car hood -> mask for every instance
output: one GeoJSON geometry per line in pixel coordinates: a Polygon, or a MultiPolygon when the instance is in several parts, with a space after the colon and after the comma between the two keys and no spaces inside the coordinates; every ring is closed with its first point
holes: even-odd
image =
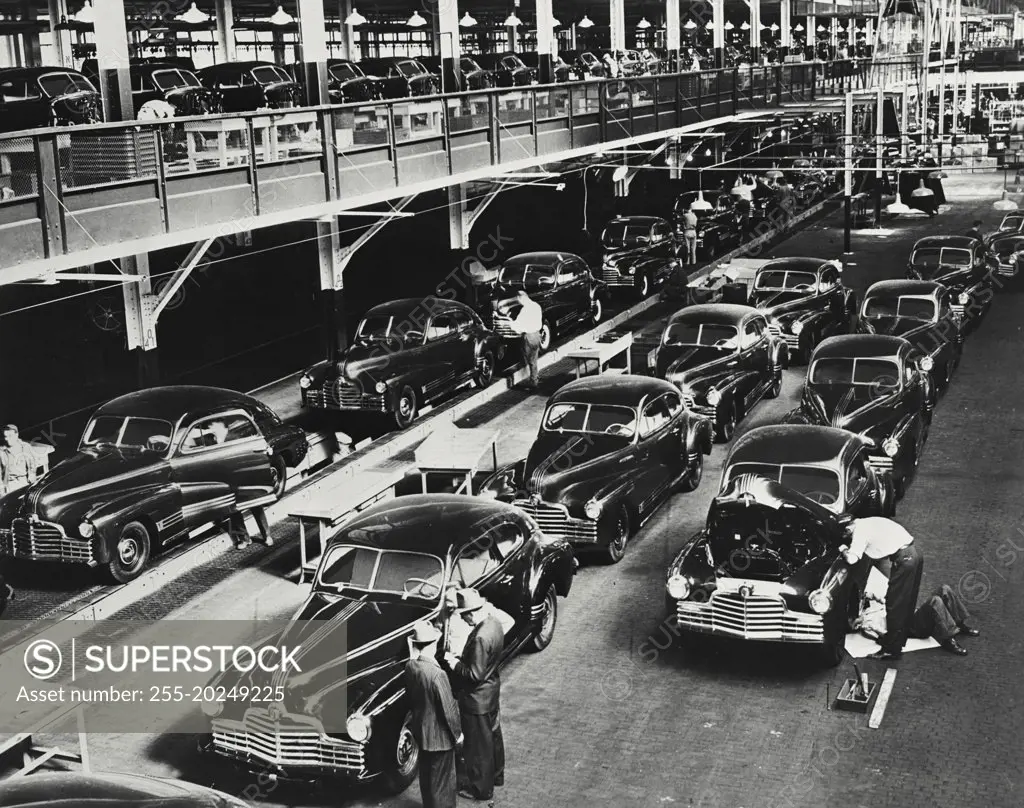
{"type": "Polygon", "coordinates": [[[859,433],[867,430],[877,423],[876,410],[884,406],[891,400],[892,396],[873,386],[863,385],[850,386],[834,385],[806,385],[804,393],[804,401],[822,425],[832,426],[859,433]]]}
{"type": "Polygon", "coordinates": [[[916,269],[912,269],[911,273],[920,278],[926,280],[936,282],[948,287],[956,287],[966,285],[971,280],[971,268],[951,267],[946,266],[938,269],[934,275],[925,276],[916,269]]]}
{"type": "Polygon", "coordinates": [[[214,111],[215,103],[215,94],[210,89],[203,87],[184,87],[172,89],[164,93],[164,99],[173,106],[178,114],[183,116],[204,114],[214,111]]]}
{"type": "Polygon", "coordinates": [[[627,444],[626,439],[609,435],[575,434],[561,434],[553,432],[544,432],[536,439],[527,456],[523,474],[523,486],[527,494],[538,494],[546,501],[558,501],[567,488],[583,479],[590,480],[598,474],[595,462],[608,455],[623,449],[627,444]]]}
{"type": "Polygon", "coordinates": [[[667,378],[671,375],[678,375],[699,369],[713,373],[720,366],[723,371],[729,360],[733,358],[733,353],[709,346],[663,346],[659,349],[658,358],[658,375],[667,378]]]}
{"type": "Polygon", "coordinates": [[[94,91],[85,90],[59,96],[51,99],[50,103],[58,123],[81,124],[94,123],[102,120],[100,94],[94,91]]]}
{"type": "Polygon", "coordinates": [[[808,292],[765,290],[756,290],[751,292],[749,304],[767,312],[780,309],[784,310],[787,305],[804,300],[807,296],[808,292]]]}
{"type": "Polygon", "coordinates": [[[263,85],[267,101],[277,106],[285,106],[294,105],[298,103],[300,92],[298,84],[291,81],[282,81],[263,85]]]}
{"type": "Polygon", "coordinates": [[[913,342],[915,338],[919,337],[926,333],[933,324],[924,322],[918,319],[895,316],[861,318],[864,329],[869,333],[893,336],[899,336],[913,342]]]}
{"type": "Polygon", "coordinates": [[[341,355],[336,363],[325,363],[328,378],[336,378],[340,377],[353,381],[359,381],[368,374],[373,375],[374,371],[383,371],[393,361],[393,357],[396,352],[397,344],[386,340],[374,340],[367,342],[361,342],[350,345],[345,352],[341,355]]]}

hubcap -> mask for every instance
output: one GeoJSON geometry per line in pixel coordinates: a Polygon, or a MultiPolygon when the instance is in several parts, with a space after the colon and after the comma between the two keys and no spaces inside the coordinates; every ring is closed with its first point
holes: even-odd
{"type": "Polygon", "coordinates": [[[117,548],[118,556],[121,563],[129,567],[135,564],[139,556],[139,547],[137,541],[131,537],[123,537],[119,542],[117,548]]]}
{"type": "Polygon", "coordinates": [[[549,641],[554,629],[554,624],[555,606],[554,602],[555,596],[550,590],[543,603],[543,607],[539,637],[542,644],[546,644],[549,641]]]}
{"type": "Polygon", "coordinates": [[[628,539],[628,517],[624,511],[620,510],[617,518],[616,531],[616,535],[613,544],[618,552],[623,552],[628,539]]]}
{"type": "Polygon", "coordinates": [[[482,379],[486,380],[490,379],[492,370],[490,357],[486,356],[481,359],[480,368],[480,374],[482,379]]]}
{"type": "Polygon", "coordinates": [[[408,724],[402,727],[399,735],[396,753],[396,758],[400,771],[407,772],[415,761],[416,753],[416,744],[408,724]]]}
{"type": "Polygon", "coordinates": [[[408,396],[403,396],[399,403],[399,411],[402,416],[406,418],[410,416],[412,411],[412,403],[408,396]]]}

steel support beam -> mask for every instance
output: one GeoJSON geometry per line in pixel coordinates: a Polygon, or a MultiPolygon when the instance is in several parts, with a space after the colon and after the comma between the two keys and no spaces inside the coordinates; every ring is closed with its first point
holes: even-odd
{"type": "Polygon", "coordinates": [[[792,46],[792,0],[781,0],[780,5],[780,40],[784,55],[788,55],[792,46]]]}
{"type": "Polygon", "coordinates": [[[233,21],[233,0],[215,0],[216,44],[217,61],[222,63],[236,61],[236,55],[234,39],[232,31],[233,21]]]}
{"type": "Polygon", "coordinates": [[[304,78],[308,104],[314,106],[329,103],[328,87],[326,29],[323,0],[297,0],[297,4],[300,46],[299,51],[301,68],[304,78]]]}
{"type": "Polygon", "coordinates": [[[552,0],[535,0],[536,5],[537,37],[536,49],[538,54],[538,79],[541,84],[553,83],[555,79],[553,71],[553,57],[557,50],[557,41],[554,35],[552,0]]]}
{"type": "Polygon", "coordinates": [[[94,18],[96,54],[101,96],[106,121],[129,121],[135,118],[130,78],[128,40],[124,0],[96,0],[94,18]]]}
{"type": "Polygon", "coordinates": [[[356,61],[356,56],[354,44],[355,32],[353,27],[344,22],[352,12],[354,5],[353,0],[340,0],[339,7],[339,14],[341,41],[341,58],[356,61]]]}
{"type": "Polygon", "coordinates": [[[137,281],[122,284],[125,309],[128,350],[137,352],[138,364],[138,382],[141,387],[154,386],[159,380],[156,327],[157,323],[156,313],[157,297],[153,294],[148,254],[121,258],[121,269],[127,275],[137,277],[137,281]]]}
{"type": "Polygon", "coordinates": [[[724,0],[712,0],[713,41],[713,45],[715,57],[715,68],[725,68],[725,27],[726,20],[724,0]]]}
{"type": "Polygon", "coordinates": [[[154,328],[158,320],[159,316],[191,274],[215,240],[211,238],[195,244],[183,264],[174,272],[169,281],[161,290],[157,296],[157,300],[152,315],[154,328]]]}
{"type": "Polygon", "coordinates": [[[670,73],[680,71],[681,66],[680,55],[681,47],[680,0],[665,0],[666,38],[666,45],[669,68],[670,73]]]}
{"type": "Polygon", "coordinates": [[[610,46],[612,50],[626,50],[626,40],[625,13],[624,8],[624,0],[609,0],[610,6],[610,46]]]}
{"type": "Polygon", "coordinates": [[[428,4],[430,20],[435,40],[435,53],[441,55],[441,70],[442,92],[457,92],[466,89],[462,83],[460,35],[458,5],[456,0],[447,0],[434,4],[428,4]]]}
{"type": "Polygon", "coordinates": [[[469,250],[472,228],[485,211],[500,193],[512,187],[519,187],[518,183],[514,186],[503,180],[498,180],[498,185],[477,199],[470,199],[467,194],[467,187],[464,183],[448,187],[449,206],[450,244],[452,250],[469,250]]]}

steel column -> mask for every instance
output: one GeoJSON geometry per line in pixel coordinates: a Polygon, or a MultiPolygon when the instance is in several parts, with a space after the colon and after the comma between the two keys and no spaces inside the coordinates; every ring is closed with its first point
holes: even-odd
{"type": "Polygon", "coordinates": [[[680,59],[681,43],[680,12],[679,0],[665,0],[666,38],[666,47],[670,72],[678,72],[681,67],[680,59]]]}
{"type": "Polygon", "coordinates": [[[304,78],[308,104],[312,106],[329,103],[327,65],[326,29],[323,0],[297,0],[299,35],[299,60],[304,78]]]}
{"type": "Polygon", "coordinates": [[[323,334],[326,358],[332,362],[343,352],[347,345],[347,335],[343,296],[344,282],[343,275],[344,265],[340,243],[338,220],[336,216],[328,216],[316,221],[317,246],[324,313],[323,334]]]}
{"type": "Polygon", "coordinates": [[[123,0],[96,0],[94,19],[96,53],[99,81],[105,117],[106,121],[122,121],[135,119],[129,68],[129,56],[125,9],[123,0]]]}
{"type": "Polygon", "coordinates": [[[725,67],[725,24],[726,20],[725,11],[725,4],[724,0],[713,0],[713,14],[712,18],[713,24],[713,45],[715,56],[715,67],[721,69],[725,67]]]}
{"type": "Polygon", "coordinates": [[[143,254],[121,258],[121,269],[126,275],[138,277],[137,281],[124,283],[122,287],[126,318],[127,346],[129,350],[137,352],[138,366],[138,380],[140,387],[149,387],[159,383],[159,366],[157,350],[157,320],[156,309],[158,301],[152,290],[148,255],[143,254]]]}
{"type": "Polygon", "coordinates": [[[536,50],[538,54],[538,79],[541,84],[554,83],[553,57],[557,52],[557,41],[554,35],[552,0],[535,0],[536,4],[537,37],[536,50]]]}
{"type": "Polygon", "coordinates": [[[844,146],[844,253],[849,254],[851,250],[852,204],[853,170],[853,92],[847,92],[845,100],[844,146]]]}
{"type": "Polygon", "coordinates": [[[236,55],[232,30],[233,22],[233,0],[215,0],[216,42],[217,62],[228,62],[236,60],[236,55]]]}
{"type": "Polygon", "coordinates": [[[609,0],[610,6],[610,48],[613,50],[625,50],[627,46],[626,42],[624,0],[609,0]]]}

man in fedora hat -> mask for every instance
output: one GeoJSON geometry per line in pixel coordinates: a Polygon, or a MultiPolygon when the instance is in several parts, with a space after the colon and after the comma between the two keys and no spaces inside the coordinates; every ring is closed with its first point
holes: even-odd
{"type": "Polygon", "coordinates": [[[456,771],[456,749],[463,741],[458,709],[448,677],[436,659],[438,642],[442,633],[429,622],[416,623],[410,642],[414,652],[406,666],[404,677],[405,688],[412,708],[412,720],[410,729],[419,746],[419,774],[421,793],[424,808],[455,808],[457,784],[456,771]]]}
{"type": "Polygon", "coordinates": [[[503,653],[504,633],[500,623],[492,614],[485,599],[475,589],[463,589],[457,595],[457,612],[473,627],[460,658],[448,652],[445,659],[462,684],[458,700],[466,742],[464,750],[466,785],[459,792],[460,796],[478,800],[491,800],[495,786],[504,785],[504,749],[500,718],[500,681],[498,667],[503,653]]]}

